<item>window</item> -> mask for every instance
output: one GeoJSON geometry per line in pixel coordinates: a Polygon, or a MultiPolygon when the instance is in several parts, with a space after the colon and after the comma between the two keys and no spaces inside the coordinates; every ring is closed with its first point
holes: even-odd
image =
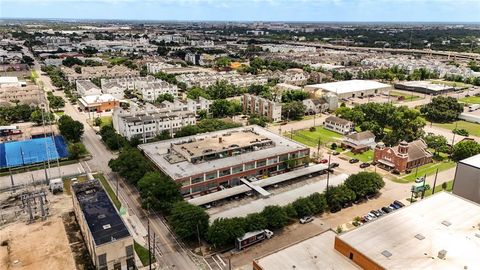
{"type": "Polygon", "coordinates": [[[235,167],[232,168],[232,172],[233,174],[238,173],[243,171],[243,165],[235,167]]]}
{"type": "Polygon", "coordinates": [[[129,257],[134,256],[133,251],[133,245],[130,245],[125,248],[126,249],[126,253],[127,257],[129,257]]]}
{"type": "Polygon", "coordinates": [[[266,160],[261,160],[263,161],[257,161],[257,168],[261,167],[266,166],[266,160]]]}
{"type": "Polygon", "coordinates": [[[228,169],[220,171],[220,177],[228,175],[230,175],[230,169],[228,169]]]}
{"type": "Polygon", "coordinates": [[[203,176],[200,176],[192,178],[191,183],[193,184],[201,182],[204,180],[203,176]]]}
{"type": "Polygon", "coordinates": [[[245,170],[250,170],[255,168],[255,163],[254,162],[252,163],[245,164],[245,170]]]}
{"type": "Polygon", "coordinates": [[[280,161],[283,162],[288,160],[288,155],[289,154],[280,156],[280,161]]]}
{"type": "Polygon", "coordinates": [[[119,263],[115,263],[114,266],[114,270],[121,270],[121,262],[117,262],[119,263]]]}
{"type": "Polygon", "coordinates": [[[277,157],[273,158],[271,158],[267,160],[267,164],[270,165],[276,163],[277,163],[277,157]]]}
{"type": "Polygon", "coordinates": [[[217,172],[214,172],[206,174],[206,180],[208,180],[215,179],[217,176],[217,172]]]}
{"type": "Polygon", "coordinates": [[[349,257],[350,260],[353,260],[353,254],[354,253],[350,252],[349,257]]]}
{"type": "Polygon", "coordinates": [[[98,256],[98,262],[100,267],[105,266],[106,266],[107,262],[106,254],[102,254],[98,256]]]}

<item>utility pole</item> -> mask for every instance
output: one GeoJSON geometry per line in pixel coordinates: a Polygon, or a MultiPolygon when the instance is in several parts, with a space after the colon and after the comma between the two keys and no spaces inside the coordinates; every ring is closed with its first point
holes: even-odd
{"type": "Polygon", "coordinates": [[[423,182],[422,194],[421,199],[425,198],[424,197],[425,191],[426,181],[426,177],[427,177],[425,173],[424,177],[423,182]]]}
{"type": "Polygon", "coordinates": [[[320,158],[320,148],[321,140],[319,136],[317,146],[317,157],[320,158]]]}
{"type": "Polygon", "coordinates": [[[148,244],[148,248],[149,264],[149,270],[153,269],[152,268],[152,264],[151,266],[152,262],[151,253],[151,248],[150,231],[150,223],[148,215],[147,217],[147,228],[148,244]]]}
{"type": "Polygon", "coordinates": [[[329,155],[328,163],[327,176],[327,180],[326,193],[328,193],[329,186],[329,182],[330,168],[331,156],[331,152],[329,155]]]}
{"type": "MultiPolygon", "coordinates": [[[[453,149],[455,138],[456,133],[452,131],[453,133],[452,143],[451,144],[453,149]]],[[[454,131],[456,131],[458,126],[458,122],[455,123],[455,127],[454,131]]]]}
{"type": "Polygon", "coordinates": [[[435,192],[435,190],[437,178],[439,169],[437,168],[434,181],[432,192],[432,196],[435,192]]]}

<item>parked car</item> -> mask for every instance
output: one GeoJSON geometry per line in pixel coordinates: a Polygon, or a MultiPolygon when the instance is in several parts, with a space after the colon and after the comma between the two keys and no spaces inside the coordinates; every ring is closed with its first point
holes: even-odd
{"type": "Polygon", "coordinates": [[[339,163],[330,163],[330,168],[335,168],[339,166],[339,163]]]}
{"type": "Polygon", "coordinates": [[[370,212],[370,213],[367,214],[367,215],[370,219],[371,220],[378,218],[377,217],[377,216],[370,212]]]}
{"type": "Polygon", "coordinates": [[[353,158],[349,160],[349,163],[354,164],[354,163],[358,163],[359,161],[359,159],[353,158]]]}
{"type": "Polygon", "coordinates": [[[328,163],[328,160],[327,159],[323,159],[318,162],[322,164],[328,163]]]}
{"type": "Polygon", "coordinates": [[[370,163],[362,163],[361,165],[360,163],[360,168],[366,168],[370,166],[370,163]]]}
{"type": "Polygon", "coordinates": [[[390,207],[394,208],[395,210],[401,208],[400,206],[393,203],[389,205],[391,206],[390,207]]]}
{"type": "Polygon", "coordinates": [[[377,218],[381,216],[381,214],[377,211],[375,210],[371,210],[370,213],[374,215],[376,216],[374,217],[378,217],[377,218]]]}
{"type": "Polygon", "coordinates": [[[333,151],[332,154],[333,155],[335,156],[341,154],[337,151],[333,151]]]}
{"type": "Polygon", "coordinates": [[[311,216],[307,216],[302,218],[301,217],[300,222],[301,224],[305,224],[313,221],[314,219],[315,218],[311,216]]]}
{"type": "Polygon", "coordinates": [[[381,210],[386,213],[388,213],[386,214],[393,212],[391,211],[393,210],[388,207],[382,207],[381,210]]]}
{"type": "Polygon", "coordinates": [[[404,207],[405,205],[401,202],[397,200],[396,200],[392,203],[394,203],[400,206],[400,207],[404,207]]]}

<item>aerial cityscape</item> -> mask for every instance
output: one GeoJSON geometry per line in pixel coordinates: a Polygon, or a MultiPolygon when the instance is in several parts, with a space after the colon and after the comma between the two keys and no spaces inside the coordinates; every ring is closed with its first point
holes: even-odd
{"type": "Polygon", "coordinates": [[[0,0],[0,270],[151,270],[287,270],[480,269],[480,1],[470,0],[246,0],[242,1],[210,0],[0,0]]]}

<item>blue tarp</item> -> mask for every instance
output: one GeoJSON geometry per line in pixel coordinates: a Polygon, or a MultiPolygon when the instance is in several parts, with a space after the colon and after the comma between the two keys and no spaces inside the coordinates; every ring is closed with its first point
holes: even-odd
{"type": "Polygon", "coordinates": [[[10,142],[0,144],[0,167],[13,167],[27,165],[55,159],[68,157],[67,145],[62,136],[56,136],[55,137],[37,138],[29,140],[10,142]]]}

